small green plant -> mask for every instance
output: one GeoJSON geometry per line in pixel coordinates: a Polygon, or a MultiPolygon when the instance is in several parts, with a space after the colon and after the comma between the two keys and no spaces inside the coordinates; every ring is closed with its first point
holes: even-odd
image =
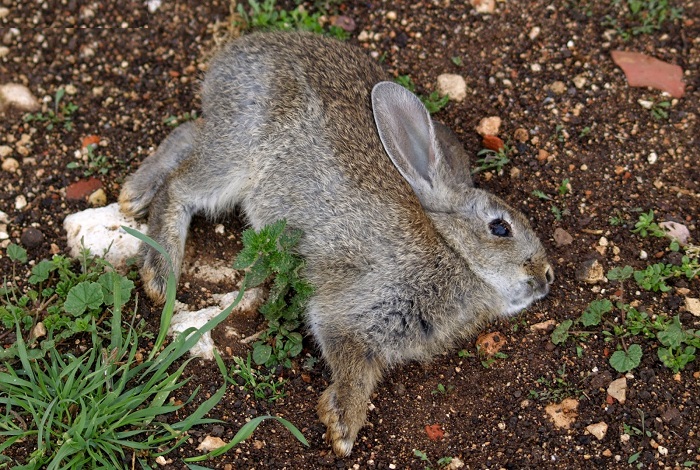
{"type": "MultiPolygon", "coordinates": [[[[415,457],[419,458],[421,462],[423,462],[425,470],[433,470],[433,465],[431,461],[428,457],[426,453],[418,449],[414,449],[413,452],[415,457]]],[[[437,461],[437,468],[443,468],[449,465],[452,461],[454,457],[443,457],[437,461]]]]}
{"type": "Polygon", "coordinates": [[[614,215],[609,217],[608,221],[610,225],[615,226],[620,226],[624,224],[625,220],[623,216],[618,213],[614,215]]]}
{"type": "Polygon", "coordinates": [[[671,102],[667,100],[661,101],[655,101],[650,108],[650,112],[653,118],[657,120],[667,120],[669,117],[668,110],[671,106],[671,102]]]}
{"type": "Polygon", "coordinates": [[[349,39],[349,33],[340,27],[332,25],[325,29],[322,20],[324,14],[320,11],[310,14],[300,5],[295,9],[287,11],[278,7],[275,0],[264,0],[260,2],[253,0],[248,0],[248,10],[244,7],[242,2],[237,4],[237,12],[242,21],[237,25],[243,29],[276,30],[300,30],[313,32],[319,34],[327,34],[342,40],[349,39]]]}
{"type": "Polygon", "coordinates": [[[409,75],[401,75],[396,78],[396,82],[416,95],[421,101],[423,103],[430,114],[434,114],[446,106],[449,100],[449,96],[447,95],[441,97],[437,91],[434,91],[427,96],[418,94],[416,92],[416,86],[409,75]]]}
{"type": "Polygon", "coordinates": [[[190,112],[186,112],[180,116],[170,115],[163,119],[163,123],[171,127],[176,127],[186,122],[195,120],[199,117],[196,111],[190,112]]]}
{"type": "Polygon", "coordinates": [[[557,141],[562,143],[566,141],[568,137],[568,134],[564,125],[558,124],[555,128],[555,133],[553,137],[552,138],[557,140],[557,141]]]}
{"type": "Polygon", "coordinates": [[[558,188],[558,192],[560,196],[564,196],[569,193],[571,192],[571,186],[569,178],[565,178],[559,186],[558,188]]]}
{"type": "Polygon", "coordinates": [[[491,367],[498,359],[505,359],[509,356],[507,354],[499,351],[499,352],[494,353],[493,355],[482,360],[481,361],[482,366],[487,369],[491,367]]]}
{"type": "Polygon", "coordinates": [[[234,364],[231,368],[227,378],[230,382],[242,386],[248,391],[252,393],[257,400],[265,400],[273,402],[285,397],[284,387],[287,380],[277,381],[273,374],[265,374],[257,370],[251,366],[251,356],[249,353],[246,361],[239,357],[233,357],[234,364]],[[233,376],[239,377],[240,381],[234,379],[233,376]]]}
{"type": "Polygon", "coordinates": [[[456,66],[461,67],[463,64],[463,60],[461,56],[455,56],[451,57],[451,60],[456,66]]]}
{"type": "Polygon", "coordinates": [[[49,131],[53,129],[56,124],[61,124],[65,130],[70,131],[73,129],[73,116],[79,107],[72,102],[64,103],[61,102],[65,94],[65,88],[58,88],[53,98],[54,106],[46,114],[38,112],[36,113],[30,113],[24,116],[24,122],[30,123],[35,122],[42,122],[49,131]]]}
{"type": "Polygon", "coordinates": [[[579,133],[579,138],[582,139],[588,136],[592,132],[592,128],[589,126],[585,126],[579,133]]]}
{"type": "MultiPolygon", "coordinates": [[[[26,353],[30,359],[36,359],[43,356],[62,342],[79,333],[88,332],[95,321],[99,325],[104,312],[114,307],[114,285],[119,286],[121,299],[125,302],[129,301],[134,285],[132,281],[116,273],[104,259],[93,255],[84,248],[79,259],[79,273],[72,260],[57,254],[50,260],[43,260],[32,266],[28,280],[28,288],[22,290],[5,280],[0,291],[0,325],[9,331],[18,327],[26,342],[26,353]]],[[[17,268],[27,263],[27,252],[21,247],[11,243],[7,249],[7,256],[13,262],[12,279],[16,277],[17,268]]],[[[5,360],[18,356],[18,343],[0,351],[0,359],[5,360]]]]}
{"type": "Polygon", "coordinates": [[[475,357],[475,354],[471,352],[466,349],[463,349],[458,352],[458,357],[463,358],[471,358],[475,357]]]}
{"type": "Polygon", "coordinates": [[[650,34],[661,29],[667,21],[674,21],[681,18],[682,14],[682,9],[671,6],[669,0],[612,0],[611,5],[614,10],[612,14],[606,15],[603,21],[603,25],[613,27],[623,40],[628,40],[635,36],[642,34],[650,34]]]}
{"type": "Polygon", "coordinates": [[[561,221],[565,213],[568,213],[568,210],[566,209],[563,211],[556,205],[553,204],[551,207],[551,211],[557,221],[561,221]]]}
{"type": "Polygon", "coordinates": [[[542,200],[552,200],[552,197],[540,190],[533,190],[532,193],[532,195],[542,200]]]}
{"type": "Polygon", "coordinates": [[[566,372],[566,366],[562,365],[558,370],[556,375],[553,375],[550,380],[546,377],[540,377],[535,381],[540,385],[544,387],[544,390],[532,390],[528,393],[531,398],[541,400],[539,401],[559,402],[568,397],[579,397],[584,393],[568,380],[568,375],[566,372]]]}
{"type": "Polygon", "coordinates": [[[97,144],[89,144],[86,149],[87,151],[87,160],[85,164],[78,162],[70,162],[67,166],[68,169],[75,169],[85,165],[85,168],[83,172],[84,176],[91,176],[95,174],[106,175],[113,166],[105,155],[96,153],[97,144]]]}
{"type": "Polygon", "coordinates": [[[662,238],[666,236],[666,232],[654,221],[655,216],[653,210],[651,210],[647,213],[641,213],[638,222],[635,223],[635,227],[631,232],[638,234],[642,237],[652,236],[662,238]]]}
{"type": "Polygon", "coordinates": [[[510,162],[509,155],[512,150],[509,144],[505,144],[500,150],[496,151],[489,149],[483,149],[478,152],[477,155],[483,157],[475,161],[479,165],[471,171],[474,174],[483,171],[493,170],[497,173],[501,173],[504,167],[510,162]]]}
{"type": "Polygon", "coordinates": [[[438,383],[435,389],[431,391],[432,396],[433,395],[446,395],[450,393],[454,390],[454,386],[452,385],[448,385],[447,387],[441,383],[438,383]]]}
{"type": "Polygon", "coordinates": [[[286,222],[281,220],[256,232],[250,228],[243,233],[243,248],[234,263],[234,269],[247,269],[244,281],[245,288],[252,288],[265,282],[269,277],[274,276],[274,280],[268,299],[259,310],[268,322],[268,327],[253,345],[253,360],[256,364],[271,367],[281,364],[291,368],[291,358],[297,357],[302,350],[302,335],[297,331],[301,325],[302,316],[307,302],[313,292],[313,288],[300,274],[304,266],[304,260],[292,251],[302,235],[298,230],[286,229],[286,222]]]}

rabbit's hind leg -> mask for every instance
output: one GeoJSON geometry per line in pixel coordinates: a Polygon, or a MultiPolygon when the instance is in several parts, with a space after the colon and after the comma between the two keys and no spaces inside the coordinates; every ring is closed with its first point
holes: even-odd
{"type": "Polygon", "coordinates": [[[135,217],[145,216],[153,199],[168,177],[193,151],[197,123],[193,122],[187,122],[174,129],[171,133],[159,146],[156,151],[144,160],[138,170],[127,178],[119,196],[119,203],[121,211],[127,215],[135,217]]]}
{"type": "Polygon", "coordinates": [[[320,399],[317,407],[317,411],[320,421],[327,426],[326,435],[326,442],[332,446],[334,453],[341,457],[349,455],[352,449],[359,430],[365,424],[368,402],[377,383],[381,378],[384,368],[383,362],[370,354],[362,354],[367,348],[354,341],[344,339],[328,348],[324,348],[324,357],[332,369],[333,383],[325,390],[320,399]]]}

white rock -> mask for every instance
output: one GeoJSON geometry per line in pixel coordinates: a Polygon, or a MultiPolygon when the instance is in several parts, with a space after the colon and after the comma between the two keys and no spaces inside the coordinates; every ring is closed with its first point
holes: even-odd
{"type": "Polygon", "coordinates": [[[482,118],[481,120],[476,128],[477,133],[483,136],[487,135],[491,135],[496,136],[499,132],[501,124],[501,119],[496,116],[482,118]]]}
{"type": "Polygon", "coordinates": [[[396,11],[388,11],[385,16],[387,20],[393,21],[397,19],[397,15],[396,11]]]}
{"type": "Polygon", "coordinates": [[[6,145],[2,145],[1,147],[0,145],[0,158],[4,158],[10,155],[13,151],[12,147],[6,145]]]}
{"type": "Polygon", "coordinates": [[[648,158],[647,159],[649,164],[655,164],[658,159],[658,154],[657,156],[656,152],[651,152],[648,156],[648,158]]]}
{"type": "Polygon", "coordinates": [[[542,70],[542,66],[538,63],[534,63],[530,65],[530,69],[534,72],[541,72],[542,70]]]}
{"type": "Polygon", "coordinates": [[[95,255],[103,256],[118,270],[123,270],[126,265],[126,260],[137,255],[140,241],[123,230],[120,226],[126,226],[137,230],[145,234],[148,229],[146,224],[141,224],[121,213],[116,202],[105,207],[89,209],[67,216],[64,221],[64,228],[67,233],[67,243],[70,255],[74,257],[79,257],[82,248],[81,239],[86,247],[95,255]]]}
{"type": "Polygon", "coordinates": [[[536,39],[540,34],[541,32],[541,28],[536,26],[532,28],[528,35],[528,37],[532,40],[536,39]]]}
{"type": "Polygon", "coordinates": [[[443,96],[447,95],[452,100],[459,102],[463,101],[466,97],[467,93],[467,88],[465,80],[461,75],[455,74],[442,74],[437,77],[437,89],[440,95],[443,96]]]}
{"type": "Polygon", "coordinates": [[[604,422],[600,422],[598,423],[592,424],[586,427],[585,429],[599,440],[603,440],[606,434],[608,429],[608,425],[604,422]]]}
{"type": "MultiPolygon", "coordinates": [[[[238,290],[224,295],[214,296],[218,301],[220,305],[208,307],[194,312],[187,310],[187,305],[181,304],[176,305],[175,309],[175,313],[172,318],[170,329],[168,333],[172,336],[179,334],[192,327],[199,329],[203,326],[210,320],[218,315],[234,301],[238,295],[238,290]]],[[[189,351],[192,356],[199,357],[210,360],[214,359],[214,348],[216,347],[209,331],[203,335],[200,339],[189,351]]],[[[265,300],[261,289],[252,289],[244,293],[241,301],[231,313],[235,314],[256,308],[265,300]]]]}
{"type": "Polygon", "coordinates": [[[609,385],[607,391],[608,394],[622,404],[624,404],[626,400],[627,379],[624,377],[613,381],[609,385]]]}
{"type": "Polygon", "coordinates": [[[6,7],[0,7],[0,19],[4,19],[5,18],[10,14],[10,10],[6,7]]]}
{"type": "Polygon", "coordinates": [[[33,111],[39,108],[39,103],[28,88],[26,86],[18,84],[6,84],[4,85],[0,85],[0,108],[4,105],[9,105],[23,111],[33,111]]]}
{"type": "Polygon", "coordinates": [[[665,232],[667,237],[673,240],[677,240],[681,245],[687,244],[690,238],[690,233],[688,228],[684,225],[676,222],[670,221],[665,221],[658,224],[665,232]]]}
{"type": "Polygon", "coordinates": [[[26,207],[28,203],[27,202],[26,197],[23,195],[18,195],[15,199],[15,207],[17,210],[21,210],[26,207]]]}
{"type": "Polygon", "coordinates": [[[19,162],[15,159],[10,157],[3,160],[1,166],[2,170],[11,173],[15,173],[19,168],[19,162]]]}
{"type": "Polygon", "coordinates": [[[470,3],[475,9],[478,13],[489,14],[495,12],[495,0],[470,0],[470,3]]]}
{"type": "Polygon", "coordinates": [[[0,223],[8,224],[9,222],[9,218],[8,214],[2,211],[0,211],[0,223]]]}
{"type": "Polygon", "coordinates": [[[107,197],[105,192],[101,187],[88,196],[88,201],[91,206],[96,207],[101,207],[105,206],[107,201],[107,197]]]}
{"type": "Polygon", "coordinates": [[[227,443],[220,438],[212,436],[206,436],[197,448],[197,450],[207,452],[217,449],[226,445],[227,443]]]}
{"type": "Polygon", "coordinates": [[[647,109],[651,109],[654,104],[654,102],[649,100],[638,99],[638,103],[644,108],[647,109]]]}
{"type": "Polygon", "coordinates": [[[147,0],[146,3],[149,13],[154,13],[160,8],[161,4],[161,0],[147,0]]]}
{"type": "Polygon", "coordinates": [[[696,298],[685,297],[685,305],[688,311],[693,315],[697,317],[700,317],[700,299],[696,298]]]}
{"type": "Polygon", "coordinates": [[[586,77],[583,75],[578,75],[572,79],[574,85],[577,89],[581,89],[586,85],[587,81],[586,77]]]}

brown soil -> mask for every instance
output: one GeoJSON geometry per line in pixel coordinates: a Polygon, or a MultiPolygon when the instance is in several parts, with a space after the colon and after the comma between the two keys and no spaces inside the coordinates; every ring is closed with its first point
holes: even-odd
{"type": "MultiPolygon", "coordinates": [[[[375,391],[367,422],[350,457],[338,459],[327,448],[314,408],[329,379],[321,361],[309,372],[297,365],[280,373],[289,380],[286,398],[273,404],[253,400],[246,392],[233,385],[211,416],[225,421],[223,427],[197,429],[166,468],[185,468],[180,457],[199,454],[195,449],[202,437],[214,433],[228,441],[248,418],[268,413],[283,416],[301,429],[312,446],[306,449],[279,425],[265,422],[253,437],[225,455],[204,464],[216,468],[424,468],[413,449],[424,450],[435,466],[441,457],[458,457],[470,468],[619,468],[636,452],[644,468],[678,468],[688,461],[700,462],[700,360],[675,376],[657,360],[654,342],[645,342],[643,363],[629,375],[625,404],[607,398],[608,382],[621,376],[607,362],[615,346],[600,335],[589,337],[579,358],[573,341],[555,347],[549,335],[530,331],[533,323],[577,317],[594,298],[634,300],[657,315],[680,316],[685,327],[698,329],[698,318],[685,311],[683,296],[700,297],[699,280],[676,281],[669,293],[638,292],[634,283],[590,286],[576,279],[576,272],[587,260],[598,259],[606,269],[627,264],[640,268],[652,262],[639,260],[643,249],[653,261],[675,262],[664,240],[639,237],[629,232],[641,211],[655,210],[658,220],[673,220],[689,226],[697,238],[700,215],[700,77],[700,3],[690,0],[673,2],[684,9],[682,19],[665,25],[662,30],[624,42],[617,36],[606,38],[601,20],[611,9],[608,1],[500,1],[494,15],[478,15],[460,1],[402,1],[394,2],[345,2],[341,9],[358,24],[350,41],[374,53],[396,75],[410,74],[422,94],[432,91],[438,74],[454,72],[465,77],[470,93],[463,103],[452,102],[435,117],[455,130],[472,156],[482,148],[475,127],[483,116],[502,117],[501,137],[515,145],[515,130],[527,129],[531,140],[519,144],[503,174],[478,173],[474,181],[525,212],[545,243],[558,276],[550,295],[517,317],[490,326],[505,338],[504,357],[486,368],[478,357],[459,357],[456,350],[425,365],[413,364],[392,371],[375,391]],[[656,120],[637,100],[660,100],[660,91],[630,87],[609,56],[612,49],[638,50],[683,67],[687,93],[670,108],[668,119],[656,120]],[[550,401],[536,399],[549,389],[537,379],[552,380],[563,376],[579,393],[578,417],[569,429],[557,429],[544,411],[550,401]],[[602,441],[585,432],[586,425],[603,421],[610,427],[602,441]],[[552,234],[559,227],[573,236],[573,243],[557,247],[552,234]],[[623,441],[623,424],[652,432],[623,441]],[[424,428],[438,424],[445,436],[433,442],[424,428]],[[568,177],[573,190],[563,197],[556,188],[568,177]],[[356,37],[363,29],[377,36],[361,44],[356,37]],[[558,95],[549,86],[561,80],[567,89],[558,95]],[[581,74],[587,83],[578,89],[571,80],[581,74]],[[551,202],[533,196],[534,189],[548,194],[551,202]],[[598,251],[601,236],[610,242],[605,252],[598,251]],[[533,40],[527,36],[535,26],[542,32],[533,40]],[[550,208],[554,204],[563,212],[559,220],[550,208]],[[623,224],[612,225],[611,216],[621,217],[623,224]],[[659,156],[654,164],[648,162],[652,151],[659,156]],[[387,19],[387,11],[395,11],[397,20],[387,19]],[[441,383],[448,393],[433,393],[441,383]]],[[[122,181],[172,130],[163,119],[198,110],[198,82],[230,7],[226,0],[165,2],[152,14],[141,1],[68,2],[3,0],[10,13],[0,20],[3,44],[10,52],[0,60],[0,83],[24,83],[38,98],[52,97],[58,88],[73,85],[76,92],[63,99],[78,105],[73,131],[22,122],[23,114],[9,109],[0,120],[0,145],[11,145],[21,168],[16,172],[0,171],[0,208],[9,215],[10,240],[19,244],[23,230],[32,226],[43,233],[43,242],[28,249],[33,260],[51,257],[52,248],[65,251],[64,216],[88,207],[87,202],[66,200],[65,188],[84,177],[81,169],[67,169],[84,137],[95,134],[101,138],[100,150],[114,166],[101,179],[109,202],[115,202],[122,181]],[[25,194],[29,205],[16,211],[16,196],[25,194]],[[30,135],[24,151],[17,147],[23,134],[30,135]]],[[[190,243],[194,250],[232,261],[242,223],[234,216],[225,222],[227,235],[215,236],[212,222],[196,219],[190,243]]],[[[186,372],[192,377],[187,389],[202,385],[199,403],[220,387],[221,378],[214,363],[195,360],[186,372]]],[[[224,292],[231,285],[197,285],[183,278],[179,295],[182,300],[199,298],[203,289],[224,292]]],[[[261,329],[263,320],[246,318],[235,324],[244,336],[261,329]]],[[[157,310],[142,300],[138,310],[157,328],[157,310]]],[[[304,354],[319,355],[310,337],[304,354]]],[[[10,262],[3,256],[0,271],[8,273],[10,262]]],[[[238,344],[232,352],[242,355],[246,351],[238,344]]],[[[463,346],[474,353],[474,343],[463,346]]]]}

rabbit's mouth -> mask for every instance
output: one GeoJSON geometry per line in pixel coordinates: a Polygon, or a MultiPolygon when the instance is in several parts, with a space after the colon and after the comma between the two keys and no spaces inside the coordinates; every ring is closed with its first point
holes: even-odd
{"type": "Polygon", "coordinates": [[[545,282],[541,282],[534,278],[529,278],[513,288],[508,290],[507,294],[508,304],[506,315],[512,315],[517,313],[526,308],[535,301],[542,299],[549,293],[549,283],[545,282]]]}

